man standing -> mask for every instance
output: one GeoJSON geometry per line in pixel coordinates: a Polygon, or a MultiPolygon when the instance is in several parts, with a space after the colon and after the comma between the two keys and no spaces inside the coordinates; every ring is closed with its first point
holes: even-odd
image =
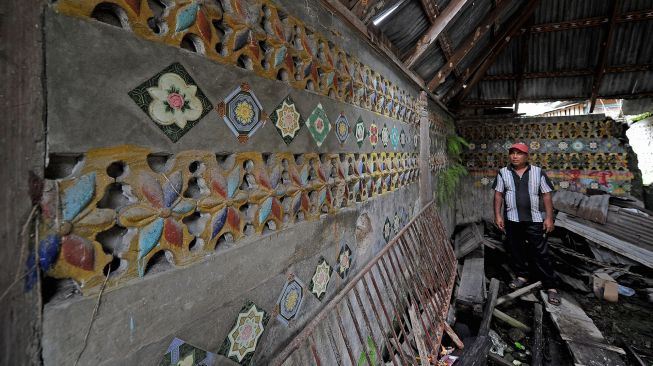
{"type": "Polygon", "coordinates": [[[549,304],[560,305],[560,297],[555,287],[555,277],[549,256],[547,242],[547,234],[554,230],[553,213],[553,207],[551,194],[553,186],[543,170],[539,167],[529,164],[529,147],[522,143],[515,143],[509,149],[510,164],[500,170],[495,180],[493,187],[495,191],[494,202],[495,224],[506,233],[509,248],[512,258],[511,266],[518,277],[509,284],[510,288],[514,289],[524,286],[533,277],[539,277],[543,284],[543,288],[547,289],[549,304]],[[504,212],[500,208],[505,201],[504,212]]]}

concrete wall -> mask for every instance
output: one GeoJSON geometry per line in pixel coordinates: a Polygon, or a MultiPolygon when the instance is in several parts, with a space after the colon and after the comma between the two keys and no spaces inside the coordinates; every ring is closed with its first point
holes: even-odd
{"type": "MultiPolygon", "coordinates": [[[[174,164],[194,154],[200,160],[211,154],[260,156],[270,154],[334,154],[341,157],[387,153],[417,156],[418,150],[412,143],[412,136],[419,133],[417,125],[302,89],[237,66],[220,64],[199,54],[172,46],[87,18],[66,16],[49,9],[45,14],[46,71],[49,171],[52,179],[56,178],[63,192],[71,190],[84,174],[95,171],[98,183],[89,206],[102,206],[102,194],[114,183],[124,188],[108,209],[117,218],[127,205],[144,201],[138,194],[133,174],[150,169],[139,155],[142,148],[154,153],[172,154],[174,164]],[[181,63],[214,107],[240,84],[247,81],[267,113],[272,111],[287,94],[292,96],[304,120],[320,102],[332,123],[342,111],[353,126],[360,115],[366,124],[397,126],[411,136],[406,147],[384,148],[381,142],[374,148],[368,139],[359,147],[353,136],[341,146],[332,132],[319,148],[305,126],[288,146],[269,121],[244,144],[240,143],[213,109],[176,142],[170,141],[127,93],[174,62],[181,63]],[[106,167],[121,160],[127,169],[118,177],[113,177],[106,167]]],[[[218,242],[215,251],[202,247],[194,253],[188,247],[191,237],[202,237],[188,228],[183,229],[184,248],[175,249],[160,241],[159,245],[172,251],[173,259],[146,268],[143,278],[134,273],[138,236],[143,227],[131,229],[112,247],[97,239],[108,227],[93,226],[89,238],[96,251],[96,258],[107,256],[120,259],[118,265],[96,266],[86,271],[73,270],[58,256],[46,281],[48,295],[43,314],[43,362],[47,365],[72,364],[83,349],[79,364],[100,365],[157,365],[174,336],[213,353],[218,351],[246,299],[271,313],[288,275],[292,273],[307,286],[321,256],[334,266],[339,246],[345,242],[355,251],[351,277],[387,242],[382,229],[387,220],[399,215],[403,224],[419,209],[419,186],[414,180],[365,199],[355,200],[341,207],[329,206],[327,213],[314,213],[306,220],[282,221],[271,230],[256,225],[256,232],[239,237],[232,243],[218,242]],[[103,295],[84,350],[84,339],[99,292],[103,295]],[[362,235],[355,236],[357,219],[369,217],[369,226],[362,235]],[[101,292],[102,277],[108,267],[112,268],[105,290],[101,292]]],[[[301,19],[394,84],[416,97],[418,92],[407,79],[318,4],[284,0],[285,11],[301,19]]],[[[289,329],[272,317],[263,334],[253,359],[256,364],[265,364],[268,357],[278,351],[347,282],[334,274],[324,300],[307,293],[297,321],[289,329]]],[[[442,211],[449,230],[455,225],[451,208],[442,211]]],[[[450,118],[431,104],[429,113],[440,119],[450,118]]],[[[437,130],[430,139],[444,139],[444,133],[437,130]]],[[[56,3],[55,10],[63,10],[70,2],[56,3]]],[[[232,363],[226,357],[218,356],[221,363],[232,363]]],[[[80,9],[93,2],[80,2],[80,9]]]]}

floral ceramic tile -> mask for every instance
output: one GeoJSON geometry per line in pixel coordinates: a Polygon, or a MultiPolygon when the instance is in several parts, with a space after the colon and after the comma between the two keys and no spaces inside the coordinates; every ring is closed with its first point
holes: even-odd
{"type": "Polygon", "coordinates": [[[400,217],[398,213],[396,212],[394,216],[393,223],[393,230],[396,235],[399,231],[401,227],[400,217]]]}
{"type": "Polygon", "coordinates": [[[335,123],[335,133],[337,138],[341,145],[345,143],[349,137],[350,133],[350,126],[349,122],[344,113],[340,113],[340,114],[335,123]]]}
{"type": "Polygon", "coordinates": [[[387,148],[388,144],[389,144],[390,136],[388,127],[384,124],[384,125],[381,131],[381,141],[383,145],[384,148],[387,148]]]}
{"type": "Polygon", "coordinates": [[[333,269],[327,262],[325,258],[320,258],[319,264],[318,264],[309,284],[309,288],[312,293],[321,301],[324,297],[326,293],[328,285],[333,269]]]}
{"type": "Polygon", "coordinates": [[[287,326],[291,325],[293,321],[297,316],[301,308],[304,298],[305,292],[304,285],[301,281],[291,274],[285,284],[275,306],[275,310],[276,318],[282,323],[287,326]]]}
{"type": "Polygon", "coordinates": [[[259,340],[269,319],[269,315],[264,310],[259,308],[253,303],[248,301],[240,311],[234,324],[220,348],[219,353],[242,365],[250,365],[259,340]]]}
{"type": "Polygon", "coordinates": [[[386,217],[386,219],[383,228],[383,236],[387,244],[388,241],[389,243],[392,233],[392,224],[389,218],[386,217]]]}
{"type": "Polygon", "coordinates": [[[290,96],[287,96],[277,107],[274,112],[270,115],[270,119],[286,144],[290,144],[300,131],[301,127],[304,122],[293,100],[290,96]]]}
{"type": "Polygon", "coordinates": [[[404,148],[407,142],[407,136],[404,130],[402,129],[399,135],[399,144],[400,144],[402,148],[404,148]]]}
{"type": "Polygon", "coordinates": [[[390,140],[392,145],[394,149],[398,149],[397,148],[399,144],[399,132],[396,126],[393,126],[393,127],[390,133],[390,140]]]}
{"type": "Polygon", "coordinates": [[[160,361],[159,366],[212,366],[216,364],[216,354],[209,352],[193,346],[178,338],[174,338],[167,350],[162,360],[160,361]]]}
{"type": "Polygon", "coordinates": [[[305,122],[312,136],[319,147],[326,139],[331,129],[331,124],[320,102],[316,107],[305,122]]]}
{"type": "Polygon", "coordinates": [[[364,142],[366,137],[366,129],[363,121],[361,117],[359,116],[355,126],[355,136],[358,147],[360,148],[364,142]]]}
{"type": "Polygon", "coordinates": [[[263,124],[267,117],[260,102],[250,87],[248,83],[243,83],[230,94],[217,107],[218,114],[222,117],[225,123],[229,128],[238,138],[241,143],[246,143],[263,124]]]}
{"type": "Polygon", "coordinates": [[[377,125],[374,123],[372,123],[369,128],[369,133],[370,145],[371,143],[373,149],[375,148],[378,143],[378,139],[379,133],[377,125]]]}
{"type": "Polygon", "coordinates": [[[336,273],[342,278],[344,279],[348,274],[352,264],[352,252],[350,248],[347,244],[343,242],[340,247],[335,268],[336,273]]]}
{"type": "Polygon", "coordinates": [[[171,141],[176,142],[206,115],[214,107],[181,64],[174,63],[128,93],[136,103],[154,122],[171,141]]]}

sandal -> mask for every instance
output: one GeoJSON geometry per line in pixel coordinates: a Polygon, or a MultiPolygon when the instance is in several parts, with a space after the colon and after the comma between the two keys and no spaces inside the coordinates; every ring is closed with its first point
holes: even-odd
{"type": "Polygon", "coordinates": [[[517,277],[509,283],[508,287],[514,290],[522,287],[528,283],[528,281],[527,280],[523,280],[518,277],[517,277]]]}
{"type": "Polygon", "coordinates": [[[557,291],[548,290],[547,292],[548,296],[548,302],[553,305],[555,306],[559,306],[561,304],[561,300],[560,295],[557,291]]]}

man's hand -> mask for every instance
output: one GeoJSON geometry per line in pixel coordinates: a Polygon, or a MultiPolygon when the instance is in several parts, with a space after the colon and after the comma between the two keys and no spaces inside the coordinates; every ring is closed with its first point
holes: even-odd
{"type": "Polygon", "coordinates": [[[554,229],[554,223],[552,218],[548,217],[544,220],[543,227],[546,233],[549,233],[553,231],[554,229]]]}
{"type": "Polygon", "coordinates": [[[498,228],[502,231],[505,232],[505,226],[504,222],[503,217],[499,216],[495,216],[495,223],[498,228]]]}

